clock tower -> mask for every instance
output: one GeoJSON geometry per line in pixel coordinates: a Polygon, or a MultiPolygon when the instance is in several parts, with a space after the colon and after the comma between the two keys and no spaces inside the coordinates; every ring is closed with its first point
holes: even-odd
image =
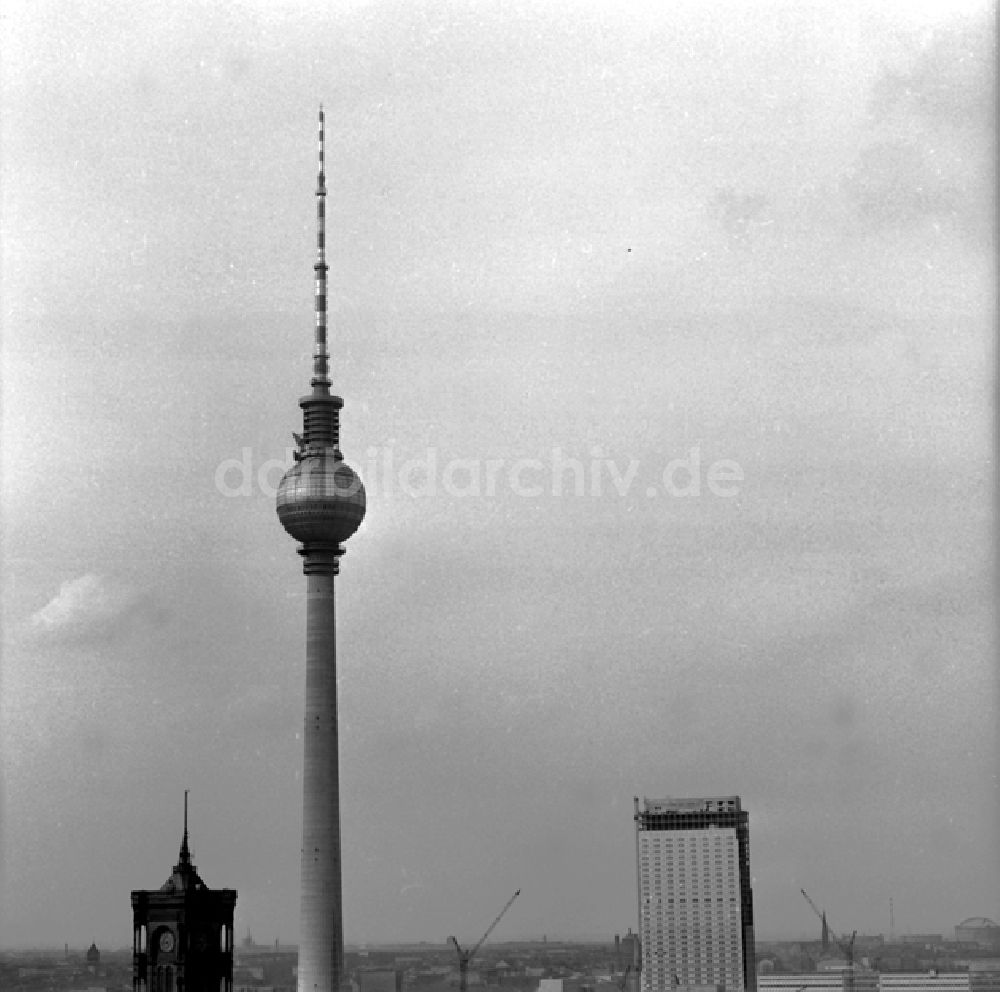
{"type": "Polygon", "coordinates": [[[233,918],[237,892],[232,889],[211,890],[204,883],[191,860],[187,826],[187,795],[185,791],[184,830],[178,861],[166,882],[157,890],[134,890],[131,894],[133,913],[133,992],[233,992],[233,918]]]}

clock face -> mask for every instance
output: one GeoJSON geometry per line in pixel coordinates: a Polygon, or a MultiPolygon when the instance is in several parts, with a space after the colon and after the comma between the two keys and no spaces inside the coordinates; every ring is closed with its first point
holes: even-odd
{"type": "Polygon", "coordinates": [[[162,952],[169,953],[174,949],[175,943],[175,939],[173,933],[168,930],[162,933],[159,939],[159,947],[162,952]]]}

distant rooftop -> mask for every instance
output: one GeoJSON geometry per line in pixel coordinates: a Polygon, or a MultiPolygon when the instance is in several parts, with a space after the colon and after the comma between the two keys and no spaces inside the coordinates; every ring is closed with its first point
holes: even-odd
{"type": "Polygon", "coordinates": [[[725,796],[723,797],[704,797],[682,798],[668,797],[661,799],[655,799],[643,798],[646,813],[691,812],[739,812],[741,809],[740,796],[725,796]]]}

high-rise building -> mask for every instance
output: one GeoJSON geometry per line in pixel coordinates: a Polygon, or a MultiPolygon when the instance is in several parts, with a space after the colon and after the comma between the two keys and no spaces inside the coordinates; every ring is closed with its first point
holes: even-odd
{"type": "Polygon", "coordinates": [[[748,817],[737,796],[723,797],[644,800],[634,799],[639,933],[642,950],[641,992],[670,992],[674,989],[737,992],[756,992],[755,955],[749,860],[748,817]]]}
{"type": "Polygon", "coordinates": [[[187,816],[187,796],[185,792],[184,829],[178,861],[165,883],[157,890],[134,890],[131,894],[133,913],[133,992],[233,992],[233,918],[237,892],[231,889],[212,890],[205,885],[191,859],[188,841],[187,816]]]}
{"type": "Polygon", "coordinates": [[[365,514],[365,492],[359,477],[347,466],[339,449],[339,414],[344,400],[331,394],[327,337],[327,266],[325,252],[324,114],[319,112],[317,203],[317,251],[315,265],[315,324],[311,392],[299,400],[304,423],[293,465],[280,482],[276,498],[278,518],[288,534],[299,542],[306,582],[306,671],[303,780],[303,826],[301,856],[301,901],[298,976],[298,992],[341,992],[344,970],[341,865],[334,578],[338,573],[343,542],[357,530],[365,514]]]}

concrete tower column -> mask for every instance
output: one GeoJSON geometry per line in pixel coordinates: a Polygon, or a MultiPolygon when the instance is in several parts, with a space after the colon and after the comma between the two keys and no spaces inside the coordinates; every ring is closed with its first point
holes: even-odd
{"type": "Polygon", "coordinates": [[[306,552],[304,565],[307,578],[306,661],[303,786],[303,826],[301,860],[301,932],[298,979],[298,992],[338,992],[343,979],[343,939],[336,650],[335,625],[335,590],[336,558],[327,562],[324,555],[311,556],[306,552]]]}

